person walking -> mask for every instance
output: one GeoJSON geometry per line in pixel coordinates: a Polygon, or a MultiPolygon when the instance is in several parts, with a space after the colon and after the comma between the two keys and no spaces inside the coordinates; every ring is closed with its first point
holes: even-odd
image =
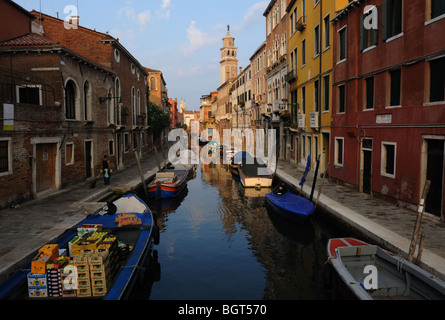
{"type": "Polygon", "coordinates": [[[104,155],[104,157],[101,164],[101,174],[103,171],[104,175],[104,183],[105,185],[109,185],[110,184],[111,174],[111,167],[110,162],[108,159],[107,155],[104,155]]]}

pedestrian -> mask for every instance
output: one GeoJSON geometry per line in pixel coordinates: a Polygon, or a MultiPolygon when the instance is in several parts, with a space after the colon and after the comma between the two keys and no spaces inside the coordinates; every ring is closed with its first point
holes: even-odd
{"type": "Polygon", "coordinates": [[[111,173],[112,172],[110,162],[108,159],[107,155],[104,155],[104,157],[101,164],[101,174],[103,171],[104,175],[104,184],[106,185],[110,185],[111,173]]]}

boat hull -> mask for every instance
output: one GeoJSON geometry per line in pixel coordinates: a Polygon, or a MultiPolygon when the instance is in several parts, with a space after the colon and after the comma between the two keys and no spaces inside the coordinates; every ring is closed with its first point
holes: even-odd
{"type": "Polygon", "coordinates": [[[266,198],[269,205],[273,208],[276,213],[289,220],[297,222],[304,222],[308,220],[310,216],[314,213],[315,209],[314,204],[310,201],[297,195],[293,194],[288,190],[285,194],[278,194],[270,193],[266,194],[266,198]]]}
{"type": "Polygon", "coordinates": [[[189,170],[164,170],[163,172],[167,173],[171,173],[175,176],[177,180],[173,182],[164,182],[158,181],[156,177],[154,179],[147,187],[148,195],[151,198],[159,199],[168,198],[174,198],[180,195],[186,186],[188,177],[194,171],[192,166],[189,170]]]}

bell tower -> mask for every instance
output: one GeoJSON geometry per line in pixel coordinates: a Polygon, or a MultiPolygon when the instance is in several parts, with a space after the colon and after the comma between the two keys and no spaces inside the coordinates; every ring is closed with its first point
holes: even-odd
{"type": "Polygon", "coordinates": [[[223,39],[223,47],[220,49],[221,53],[221,59],[220,63],[221,67],[220,75],[221,77],[221,85],[230,79],[231,79],[236,77],[238,68],[237,49],[234,45],[235,39],[231,36],[230,31],[230,27],[228,24],[227,29],[227,35],[223,39]]]}

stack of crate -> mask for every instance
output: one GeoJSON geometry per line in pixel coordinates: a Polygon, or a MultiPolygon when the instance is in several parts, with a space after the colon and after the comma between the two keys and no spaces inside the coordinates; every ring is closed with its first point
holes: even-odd
{"type": "Polygon", "coordinates": [[[91,297],[92,292],[91,291],[90,269],[89,266],[89,256],[93,253],[89,252],[82,252],[78,255],[74,256],[73,261],[74,259],[74,265],[77,269],[77,297],[82,298],[91,297]]]}

